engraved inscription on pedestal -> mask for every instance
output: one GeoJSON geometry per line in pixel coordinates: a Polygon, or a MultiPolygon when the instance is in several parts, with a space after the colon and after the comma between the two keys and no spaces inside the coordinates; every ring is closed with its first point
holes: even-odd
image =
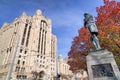
{"type": "Polygon", "coordinates": [[[92,69],[94,78],[105,77],[114,77],[115,75],[112,68],[111,64],[107,63],[105,64],[92,65],[92,69]]]}

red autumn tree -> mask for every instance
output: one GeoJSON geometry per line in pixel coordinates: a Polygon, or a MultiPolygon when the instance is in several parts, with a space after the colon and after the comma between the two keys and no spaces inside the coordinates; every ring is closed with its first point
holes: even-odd
{"type": "Polygon", "coordinates": [[[98,27],[99,31],[99,35],[100,43],[106,48],[110,51],[113,52],[114,56],[119,67],[120,69],[120,2],[116,2],[115,0],[110,1],[108,0],[106,1],[104,0],[104,5],[96,8],[98,15],[96,18],[96,24],[98,27]]]}
{"type": "MultiPolygon", "coordinates": [[[[99,30],[99,36],[98,36],[99,38],[101,47],[105,48],[112,52],[113,52],[114,55],[119,67],[120,67],[120,61],[119,63],[120,57],[120,2],[116,2],[115,0],[110,1],[108,0],[104,0],[104,5],[96,8],[98,14],[96,18],[96,24],[99,30]]],[[[89,38],[89,33],[87,29],[83,28],[81,28],[78,32],[79,35],[74,38],[72,44],[71,49],[68,54],[69,58],[68,64],[72,67],[69,68],[73,71],[80,69],[86,69],[86,59],[85,59],[87,54],[89,50],[93,48],[93,46],[90,41],[89,38]]]]}
{"type": "Polygon", "coordinates": [[[89,34],[88,30],[83,27],[79,30],[78,31],[79,35],[75,37],[74,37],[71,48],[70,52],[68,53],[69,59],[68,63],[71,67],[69,68],[74,72],[76,70],[81,69],[79,68],[86,69],[86,56],[88,53],[88,51],[91,45],[90,46],[89,34]]]}
{"type": "Polygon", "coordinates": [[[113,0],[111,1],[107,0],[107,3],[106,1],[104,6],[97,7],[97,11],[98,15],[96,18],[96,23],[99,29],[100,36],[99,34],[99,37],[102,45],[103,43],[104,47],[106,47],[111,51],[114,53],[119,53],[120,51],[120,43],[119,45],[120,41],[120,2],[117,2],[113,0]]]}

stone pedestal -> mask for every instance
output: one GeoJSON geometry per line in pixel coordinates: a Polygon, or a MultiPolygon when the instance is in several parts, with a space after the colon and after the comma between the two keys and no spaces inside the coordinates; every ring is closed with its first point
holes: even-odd
{"type": "Polygon", "coordinates": [[[87,66],[89,78],[89,80],[120,80],[120,72],[116,63],[114,59],[113,54],[106,49],[104,49],[102,50],[94,51],[89,53],[87,56],[87,66]]]}

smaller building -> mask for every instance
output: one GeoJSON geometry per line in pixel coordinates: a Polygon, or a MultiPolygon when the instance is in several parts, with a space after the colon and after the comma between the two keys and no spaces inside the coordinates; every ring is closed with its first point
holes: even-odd
{"type": "Polygon", "coordinates": [[[71,70],[69,70],[70,67],[67,63],[68,59],[67,61],[67,58],[64,59],[60,56],[58,56],[58,75],[60,75],[60,80],[70,80],[73,74],[71,70]]]}

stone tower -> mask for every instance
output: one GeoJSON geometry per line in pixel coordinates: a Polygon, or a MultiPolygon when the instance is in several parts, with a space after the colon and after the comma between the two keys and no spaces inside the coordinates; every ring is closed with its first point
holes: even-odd
{"type": "Polygon", "coordinates": [[[35,72],[41,73],[39,72],[43,71],[52,78],[54,76],[56,76],[56,46],[57,40],[56,36],[52,34],[52,24],[51,20],[46,18],[47,17],[42,16],[42,12],[39,10],[37,10],[34,16],[27,16],[25,12],[19,17],[15,19],[12,23],[8,24],[9,23],[4,23],[0,30],[0,80],[6,80],[11,79],[9,80],[22,79],[31,79],[33,75],[30,73],[35,72]]]}

